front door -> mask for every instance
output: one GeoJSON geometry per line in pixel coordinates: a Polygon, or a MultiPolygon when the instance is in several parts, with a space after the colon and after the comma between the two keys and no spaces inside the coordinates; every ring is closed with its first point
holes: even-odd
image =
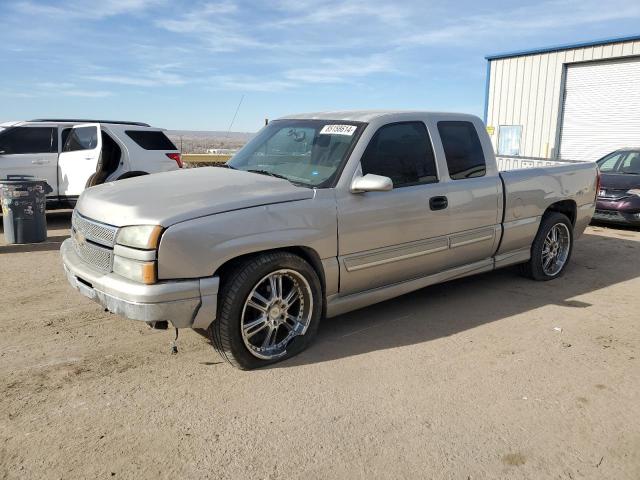
{"type": "Polygon", "coordinates": [[[59,159],[59,174],[60,196],[73,198],[79,196],[86,187],[87,180],[95,173],[100,157],[102,145],[102,138],[99,124],[82,124],[73,127],[67,138],[59,159]]]}
{"type": "Polygon", "coordinates": [[[424,122],[401,122],[383,126],[376,132],[362,157],[360,168],[363,175],[371,173],[392,178],[394,189],[388,192],[340,193],[337,198],[338,212],[340,279],[340,294],[346,295],[413,278],[421,277],[447,268],[449,223],[446,200],[446,185],[440,184],[431,141],[424,122]]]}
{"type": "Polygon", "coordinates": [[[56,126],[20,126],[7,129],[0,134],[0,178],[6,178],[11,175],[28,176],[45,180],[53,190],[48,196],[57,196],[58,131],[56,126]]]}

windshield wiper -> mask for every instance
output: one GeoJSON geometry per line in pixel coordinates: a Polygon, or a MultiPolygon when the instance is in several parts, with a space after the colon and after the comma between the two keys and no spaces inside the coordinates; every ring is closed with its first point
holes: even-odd
{"type": "Polygon", "coordinates": [[[283,179],[288,181],[292,184],[296,186],[301,187],[310,188],[310,186],[303,182],[293,180],[283,175],[278,174],[270,171],[259,169],[249,169],[244,171],[258,174],[270,176],[276,178],[283,179]]]}
{"type": "Polygon", "coordinates": [[[291,182],[291,180],[285,176],[269,171],[260,169],[259,169],[249,169],[245,171],[249,172],[264,175],[287,180],[291,182]]]}
{"type": "Polygon", "coordinates": [[[237,170],[237,168],[229,164],[225,163],[217,163],[212,166],[214,166],[220,168],[225,168],[237,170]]]}

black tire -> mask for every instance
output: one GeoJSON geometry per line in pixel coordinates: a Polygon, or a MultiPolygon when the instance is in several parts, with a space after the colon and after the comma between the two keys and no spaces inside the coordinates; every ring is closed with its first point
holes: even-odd
{"type": "Polygon", "coordinates": [[[273,252],[250,257],[225,274],[223,279],[218,302],[218,315],[208,330],[211,341],[215,349],[224,359],[237,368],[245,370],[257,368],[290,358],[304,350],[313,340],[316,335],[322,313],[323,303],[322,289],[317,273],[303,258],[287,252],[273,252]],[[303,276],[308,284],[312,301],[311,315],[305,334],[294,336],[286,346],[286,353],[275,359],[265,359],[256,357],[244,343],[241,328],[241,319],[245,301],[255,287],[265,276],[282,269],[292,270],[303,276]]]}
{"type": "Polygon", "coordinates": [[[538,231],[531,247],[531,257],[528,262],[520,265],[520,272],[522,275],[537,281],[548,281],[562,276],[570,260],[573,248],[573,225],[567,216],[558,212],[548,212],[543,217],[538,231]],[[562,224],[567,227],[569,235],[569,248],[567,257],[559,271],[552,275],[545,272],[543,266],[543,261],[542,257],[545,240],[552,228],[558,224],[562,224]]]}

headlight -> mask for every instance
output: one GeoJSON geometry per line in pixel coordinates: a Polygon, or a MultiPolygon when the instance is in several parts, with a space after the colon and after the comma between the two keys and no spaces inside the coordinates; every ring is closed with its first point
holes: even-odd
{"type": "Polygon", "coordinates": [[[160,235],[162,232],[162,227],[155,225],[141,225],[139,226],[129,226],[121,228],[117,234],[116,243],[134,248],[149,249],[156,249],[158,246],[160,235]]]}
{"type": "Polygon", "coordinates": [[[631,195],[640,196],[640,189],[631,189],[626,192],[631,195]]]}
{"type": "Polygon", "coordinates": [[[157,281],[156,262],[144,262],[115,255],[113,258],[113,272],[134,281],[146,284],[152,284],[157,281]]]}

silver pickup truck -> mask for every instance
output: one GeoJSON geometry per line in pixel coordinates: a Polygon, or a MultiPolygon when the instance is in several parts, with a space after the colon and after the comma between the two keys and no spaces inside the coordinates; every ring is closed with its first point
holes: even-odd
{"type": "Polygon", "coordinates": [[[321,318],[334,316],[434,284],[519,263],[524,274],[536,280],[551,280],[561,275],[569,260],[575,239],[582,233],[593,215],[596,197],[597,171],[593,163],[498,173],[491,142],[479,117],[451,113],[362,111],[294,115],[271,122],[223,167],[198,168],[157,174],[94,187],[82,193],[72,217],[72,235],[60,249],[69,284],[113,313],[154,325],[207,329],[217,351],[234,366],[248,370],[293,356],[305,348],[315,336],[321,318]]]}

